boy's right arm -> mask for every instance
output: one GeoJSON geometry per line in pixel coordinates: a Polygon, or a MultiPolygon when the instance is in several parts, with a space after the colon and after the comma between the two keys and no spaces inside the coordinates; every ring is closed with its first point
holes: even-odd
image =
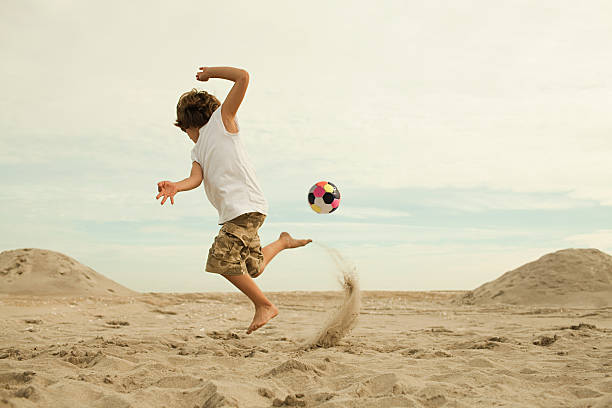
{"type": "Polygon", "coordinates": [[[197,80],[206,81],[211,78],[220,78],[233,81],[234,85],[228,94],[221,108],[221,113],[224,124],[229,132],[234,133],[238,131],[234,119],[243,100],[249,83],[249,76],[248,72],[242,69],[230,67],[200,67],[201,72],[196,73],[197,80]]]}
{"type": "Polygon", "coordinates": [[[162,206],[169,197],[172,205],[174,203],[174,197],[178,192],[191,190],[197,187],[202,183],[203,177],[202,169],[198,162],[193,161],[191,172],[189,177],[178,182],[164,181],[158,182],[158,193],[156,200],[163,196],[161,203],[162,206]]]}

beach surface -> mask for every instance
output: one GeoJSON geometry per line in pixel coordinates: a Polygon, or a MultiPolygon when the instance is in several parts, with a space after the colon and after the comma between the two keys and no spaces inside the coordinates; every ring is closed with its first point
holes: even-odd
{"type": "Polygon", "coordinates": [[[63,296],[0,295],[0,407],[255,407],[288,406],[358,407],[612,407],[612,309],[493,305],[458,305],[455,300],[461,292],[364,292],[355,328],[331,347],[305,347],[346,297],[340,292],[286,292],[269,294],[281,311],[278,317],[251,335],[244,334],[252,316],[252,305],[240,293],[172,294],[150,293],[131,296],[63,296]]]}
{"type": "Polygon", "coordinates": [[[111,280],[66,255],[53,251],[28,248],[0,253],[0,407],[82,407],[105,408],[143,407],[189,408],[299,406],[306,407],[592,407],[612,407],[612,257],[596,249],[565,249],[539,258],[471,291],[395,292],[360,291],[357,270],[334,249],[327,248],[341,282],[337,292],[283,292],[267,294],[280,310],[280,315],[249,336],[245,333],[253,315],[253,306],[242,293],[138,293],[111,280]]]}

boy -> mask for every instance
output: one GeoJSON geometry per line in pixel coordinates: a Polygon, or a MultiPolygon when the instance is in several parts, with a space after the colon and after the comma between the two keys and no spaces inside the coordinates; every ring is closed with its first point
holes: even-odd
{"type": "Polygon", "coordinates": [[[203,182],[208,199],[218,211],[221,228],[209,252],[205,270],[222,275],[247,296],[255,304],[255,314],[246,334],[261,327],[278,314],[278,310],[266,297],[254,282],[274,256],[284,249],[304,246],[312,241],[308,239],[295,239],[285,232],[281,233],[278,239],[262,249],[257,231],[267,215],[268,205],[259,186],[240,137],[236,114],[245,94],[250,77],[245,70],[229,67],[200,67],[200,71],[196,73],[196,79],[204,82],[211,78],[232,80],[234,84],[222,105],[214,95],[194,89],[181,95],[177,107],[177,119],[175,125],[185,132],[195,144],[191,152],[192,166],[190,176],[180,182],[159,181],[157,199],[163,197],[161,205],[169,198],[173,205],[176,192],[192,190],[203,182]]]}

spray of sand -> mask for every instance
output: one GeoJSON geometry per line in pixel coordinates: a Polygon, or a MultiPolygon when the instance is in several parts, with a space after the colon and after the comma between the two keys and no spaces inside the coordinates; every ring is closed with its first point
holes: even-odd
{"type": "Polygon", "coordinates": [[[311,341],[306,346],[307,348],[318,347],[332,347],[354,327],[360,310],[360,294],[356,270],[355,266],[346,261],[338,251],[325,245],[318,243],[316,244],[322,248],[330,255],[341,275],[339,281],[344,291],[344,298],[342,304],[332,313],[323,327],[311,341]]]}

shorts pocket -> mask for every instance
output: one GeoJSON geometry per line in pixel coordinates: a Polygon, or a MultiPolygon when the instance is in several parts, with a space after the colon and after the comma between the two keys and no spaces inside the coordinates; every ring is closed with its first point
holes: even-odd
{"type": "Polygon", "coordinates": [[[221,230],[218,236],[216,237],[212,247],[210,255],[226,262],[233,263],[239,263],[241,260],[241,251],[244,245],[239,237],[221,230]]]}
{"type": "Polygon", "coordinates": [[[227,275],[240,275],[246,272],[246,268],[241,255],[243,246],[241,240],[236,236],[229,234],[222,230],[215,239],[213,244],[209,251],[205,269],[207,271],[227,275]]]}

